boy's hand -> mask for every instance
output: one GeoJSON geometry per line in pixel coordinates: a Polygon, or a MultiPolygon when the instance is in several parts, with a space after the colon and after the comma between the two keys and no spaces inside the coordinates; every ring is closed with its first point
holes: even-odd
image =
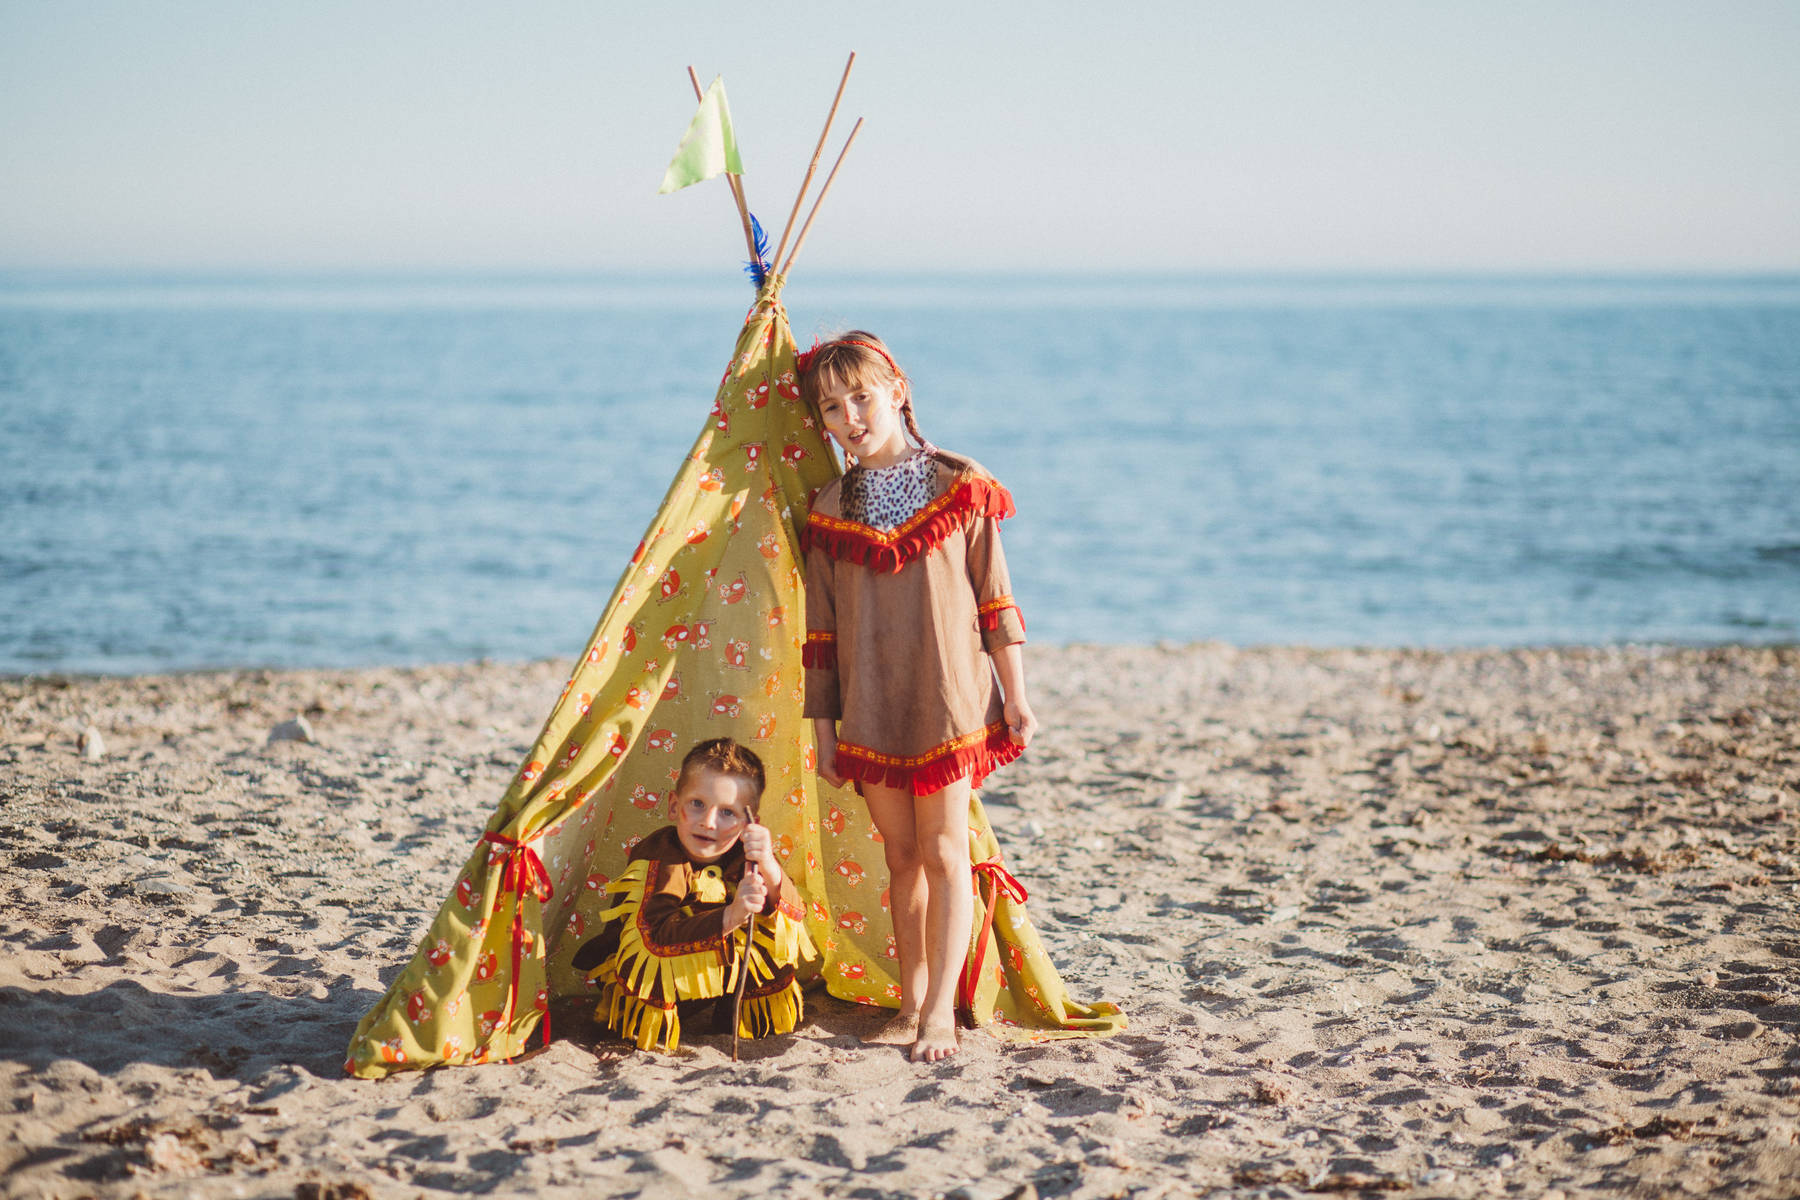
{"type": "Polygon", "coordinates": [[[747,923],[762,911],[768,897],[768,890],[759,871],[751,869],[746,871],[727,911],[728,929],[735,929],[747,923]]]}
{"type": "Polygon", "coordinates": [[[741,839],[747,861],[756,865],[759,869],[767,888],[774,889],[780,886],[782,872],[780,864],[774,853],[772,835],[766,826],[753,823],[746,827],[741,839]]]}

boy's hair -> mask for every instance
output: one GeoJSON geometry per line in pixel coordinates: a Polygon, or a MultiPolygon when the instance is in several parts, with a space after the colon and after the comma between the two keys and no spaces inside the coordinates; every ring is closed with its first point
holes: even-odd
{"type": "Polygon", "coordinates": [[[875,383],[891,386],[902,398],[901,414],[908,433],[921,446],[928,444],[919,430],[913,413],[910,381],[880,337],[866,331],[850,330],[819,343],[797,359],[798,380],[802,398],[816,414],[821,389],[832,384],[854,387],[875,383]]]}
{"type": "Polygon", "coordinates": [[[758,818],[761,796],[765,786],[765,773],[763,765],[756,754],[731,738],[722,737],[701,742],[692,747],[684,757],[676,784],[677,791],[685,784],[693,771],[704,768],[741,779],[749,785],[750,794],[746,806],[753,821],[758,818]]]}

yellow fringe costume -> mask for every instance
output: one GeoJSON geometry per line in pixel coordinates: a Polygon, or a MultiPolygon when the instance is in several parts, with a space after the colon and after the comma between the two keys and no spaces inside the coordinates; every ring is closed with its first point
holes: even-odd
{"type": "MultiPolygon", "coordinates": [[[[738,844],[715,864],[700,865],[689,859],[672,825],[655,831],[632,849],[625,872],[604,886],[612,905],[600,913],[601,932],[579,950],[574,961],[602,991],[594,1019],[644,1049],[677,1050],[681,1032],[681,1005],[694,1002],[735,996],[744,959],[742,932],[725,932],[725,908],[745,872],[745,855],[738,844]]],[[[805,929],[799,893],[786,874],[754,923],[738,1034],[749,1038],[792,1032],[804,1013],[796,969],[802,957],[816,955],[805,929]]]]}

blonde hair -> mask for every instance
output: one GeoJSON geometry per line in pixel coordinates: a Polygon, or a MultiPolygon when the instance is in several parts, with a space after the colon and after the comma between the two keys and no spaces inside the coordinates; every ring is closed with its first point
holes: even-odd
{"type": "Polygon", "coordinates": [[[821,389],[831,386],[850,387],[878,384],[891,387],[901,398],[901,417],[908,433],[921,448],[929,444],[919,430],[913,411],[910,381],[880,337],[866,331],[852,330],[830,337],[797,359],[800,395],[817,414],[821,389]]]}
{"type": "Polygon", "coordinates": [[[758,818],[761,798],[765,785],[765,770],[759,757],[746,747],[730,738],[721,737],[701,742],[692,747],[684,757],[674,790],[678,791],[685,785],[693,771],[707,769],[740,779],[748,785],[749,791],[746,807],[753,822],[758,818]]]}

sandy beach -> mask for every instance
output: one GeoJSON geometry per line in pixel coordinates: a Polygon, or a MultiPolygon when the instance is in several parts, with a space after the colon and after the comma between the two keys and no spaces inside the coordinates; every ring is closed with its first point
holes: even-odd
{"type": "Polygon", "coordinates": [[[1114,1039],[1008,1044],[976,1031],[952,1063],[914,1067],[896,1049],[860,1045],[871,1014],[812,992],[803,1028],[730,1060],[729,1039],[702,1038],[669,1057],[597,1040],[579,1007],[558,1009],[553,1046],[515,1063],[351,1081],[339,1066],[353,1026],[404,963],[562,684],[564,663],[0,681],[0,938],[0,1192],[7,1196],[400,1197],[446,1193],[591,1196],[1290,1196],[1304,1194],[1794,1196],[1800,1174],[1800,650],[1647,648],[1446,652],[1200,647],[1031,649],[1028,664],[1044,731],[1025,759],[995,777],[984,799],[1035,918],[1076,999],[1120,1002],[1132,1028],[1114,1039]],[[271,726],[302,715],[317,742],[269,742],[271,726]],[[92,725],[106,750],[85,757],[77,738],[92,725]]]}

